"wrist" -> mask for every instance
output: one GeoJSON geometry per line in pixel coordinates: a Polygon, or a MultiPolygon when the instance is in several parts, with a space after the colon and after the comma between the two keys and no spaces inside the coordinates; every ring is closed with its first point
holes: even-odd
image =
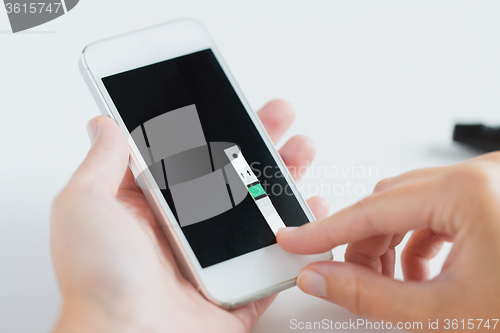
{"type": "Polygon", "coordinates": [[[64,301],[60,316],[52,333],[79,333],[118,332],[126,333],[131,332],[143,331],[150,332],[136,322],[133,316],[128,316],[123,312],[114,307],[95,303],[86,299],[75,297],[64,301]]]}

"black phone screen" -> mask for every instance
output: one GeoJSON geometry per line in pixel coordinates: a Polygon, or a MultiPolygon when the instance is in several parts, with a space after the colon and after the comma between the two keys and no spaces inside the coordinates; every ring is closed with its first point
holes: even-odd
{"type": "Polygon", "coordinates": [[[287,226],[299,226],[308,222],[308,218],[290,188],[255,126],[212,51],[208,49],[103,78],[103,82],[124,122],[145,160],[156,182],[202,267],[207,267],[276,243],[275,234],[270,226],[281,221],[287,226]]]}

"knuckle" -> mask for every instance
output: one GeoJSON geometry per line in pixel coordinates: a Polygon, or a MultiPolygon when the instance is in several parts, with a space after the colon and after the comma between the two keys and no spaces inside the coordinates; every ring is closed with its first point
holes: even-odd
{"type": "Polygon", "coordinates": [[[57,196],[56,196],[52,203],[50,213],[52,226],[57,221],[58,221],[62,218],[64,218],[67,214],[69,203],[71,203],[73,200],[71,193],[66,186],[57,196]]]}
{"type": "Polygon", "coordinates": [[[51,209],[53,214],[58,212],[65,208],[67,205],[68,201],[69,201],[73,200],[73,196],[72,192],[70,188],[66,187],[58,194],[52,203],[52,205],[51,209]]]}
{"type": "Polygon", "coordinates": [[[324,233],[326,240],[327,244],[331,245],[332,249],[338,243],[338,239],[339,235],[338,234],[334,229],[330,227],[327,219],[325,219],[316,224],[318,228],[318,230],[322,230],[324,233]],[[319,223],[323,224],[320,227],[319,223]]]}
{"type": "Polygon", "coordinates": [[[64,192],[60,192],[55,198],[52,203],[51,208],[51,210],[53,213],[58,211],[62,205],[61,200],[62,202],[62,193],[64,192]]]}
{"type": "Polygon", "coordinates": [[[402,264],[410,261],[409,260],[410,258],[411,260],[412,254],[413,249],[408,246],[406,246],[402,249],[400,257],[402,264]]]}
{"type": "Polygon", "coordinates": [[[73,208],[80,203],[88,201],[89,198],[95,198],[99,196],[100,192],[99,185],[77,181],[72,181],[56,196],[52,203],[51,208],[51,213],[53,216],[63,214],[65,214],[73,208]]]}
{"type": "Polygon", "coordinates": [[[469,164],[465,164],[461,167],[456,169],[448,175],[448,179],[446,179],[447,184],[457,184],[462,190],[477,191],[483,192],[491,190],[493,186],[497,184],[496,180],[500,177],[500,169],[496,163],[486,160],[478,160],[469,164]]]}
{"type": "Polygon", "coordinates": [[[373,193],[381,192],[382,191],[388,187],[391,182],[391,180],[394,178],[386,178],[384,179],[383,179],[377,183],[373,191],[373,193]]]}
{"type": "Polygon", "coordinates": [[[348,310],[358,315],[369,317],[372,315],[372,307],[369,306],[369,302],[367,302],[367,291],[361,277],[357,275],[347,281],[345,287],[347,292],[346,295],[349,295],[349,299],[345,301],[347,301],[347,306],[348,310]]]}
{"type": "Polygon", "coordinates": [[[107,189],[104,181],[96,181],[92,176],[88,175],[79,175],[73,177],[69,183],[61,193],[62,196],[67,197],[69,196],[74,198],[77,197],[88,197],[97,196],[107,189]]]}
{"type": "MultiPolygon", "coordinates": [[[[484,214],[492,213],[496,215],[498,212],[498,203],[500,200],[500,166],[497,162],[480,158],[461,165],[448,174],[441,186],[446,187],[446,192],[452,199],[447,202],[441,212],[448,220],[453,221],[450,226],[456,231],[460,228],[467,227],[483,226],[490,223],[496,223],[496,219],[484,218],[484,214]]],[[[452,231],[447,230],[448,233],[452,231]]]]}
{"type": "Polygon", "coordinates": [[[369,231],[369,234],[374,235],[378,235],[379,233],[379,229],[376,224],[373,220],[369,213],[367,213],[367,205],[369,205],[369,203],[370,197],[369,197],[362,200],[355,204],[355,206],[357,209],[359,213],[361,221],[363,222],[364,228],[369,231]]]}
{"type": "Polygon", "coordinates": [[[481,156],[479,159],[488,160],[495,162],[500,162],[500,151],[496,151],[494,152],[488,153],[481,156]]]}

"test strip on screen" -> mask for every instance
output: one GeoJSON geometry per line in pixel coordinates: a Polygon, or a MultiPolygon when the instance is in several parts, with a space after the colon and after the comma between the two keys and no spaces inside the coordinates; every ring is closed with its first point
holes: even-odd
{"type": "Polygon", "coordinates": [[[279,229],[286,227],[271,201],[261,184],[252,171],[249,165],[238,147],[236,145],[224,150],[224,151],[243,183],[245,185],[257,206],[274,234],[276,235],[279,229]]]}

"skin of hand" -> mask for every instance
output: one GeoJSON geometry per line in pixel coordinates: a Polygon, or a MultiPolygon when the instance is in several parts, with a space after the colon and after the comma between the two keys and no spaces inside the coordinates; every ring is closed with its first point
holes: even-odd
{"type": "Polygon", "coordinates": [[[290,252],[302,254],[321,253],[341,244],[348,243],[344,262],[317,262],[306,266],[298,277],[298,285],[301,290],[347,308],[354,313],[371,319],[395,322],[422,321],[424,330],[428,328],[428,320],[439,320],[441,330],[444,319],[465,319],[466,330],[469,319],[491,319],[498,319],[500,315],[500,152],[485,155],[458,165],[418,170],[381,181],[376,187],[372,195],[349,207],[329,217],[299,228],[281,229],[277,237],[280,246],[290,252]],[[429,260],[437,255],[445,241],[454,243],[440,274],[429,281],[429,260]],[[404,281],[394,281],[395,249],[409,230],[414,230],[402,252],[401,259],[404,281]]]}
{"type": "MultiPolygon", "coordinates": [[[[54,332],[226,332],[249,332],[275,297],[270,297],[231,311],[227,311],[207,301],[180,273],[161,227],[154,216],[141,190],[137,185],[128,166],[129,150],[125,135],[115,122],[109,118],[101,116],[91,120],[87,126],[92,143],[89,153],[68,184],[54,201],[51,219],[51,240],[54,266],[63,297],[62,311],[54,332]]],[[[277,142],[294,120],[294,110],[285,102],[277,100],[266,104],[258,114],[273,141],[277,142]]],[[[314,144],[305,136],[295,136],[285,143],[279,152],[297,181],[300,176],[293,171],[311,162],[315,154],[314,144]]],[[[310,198],[308,203],[318,217],[325,217],[328,213],[328,206],[322,198],[310,198]]]]}

